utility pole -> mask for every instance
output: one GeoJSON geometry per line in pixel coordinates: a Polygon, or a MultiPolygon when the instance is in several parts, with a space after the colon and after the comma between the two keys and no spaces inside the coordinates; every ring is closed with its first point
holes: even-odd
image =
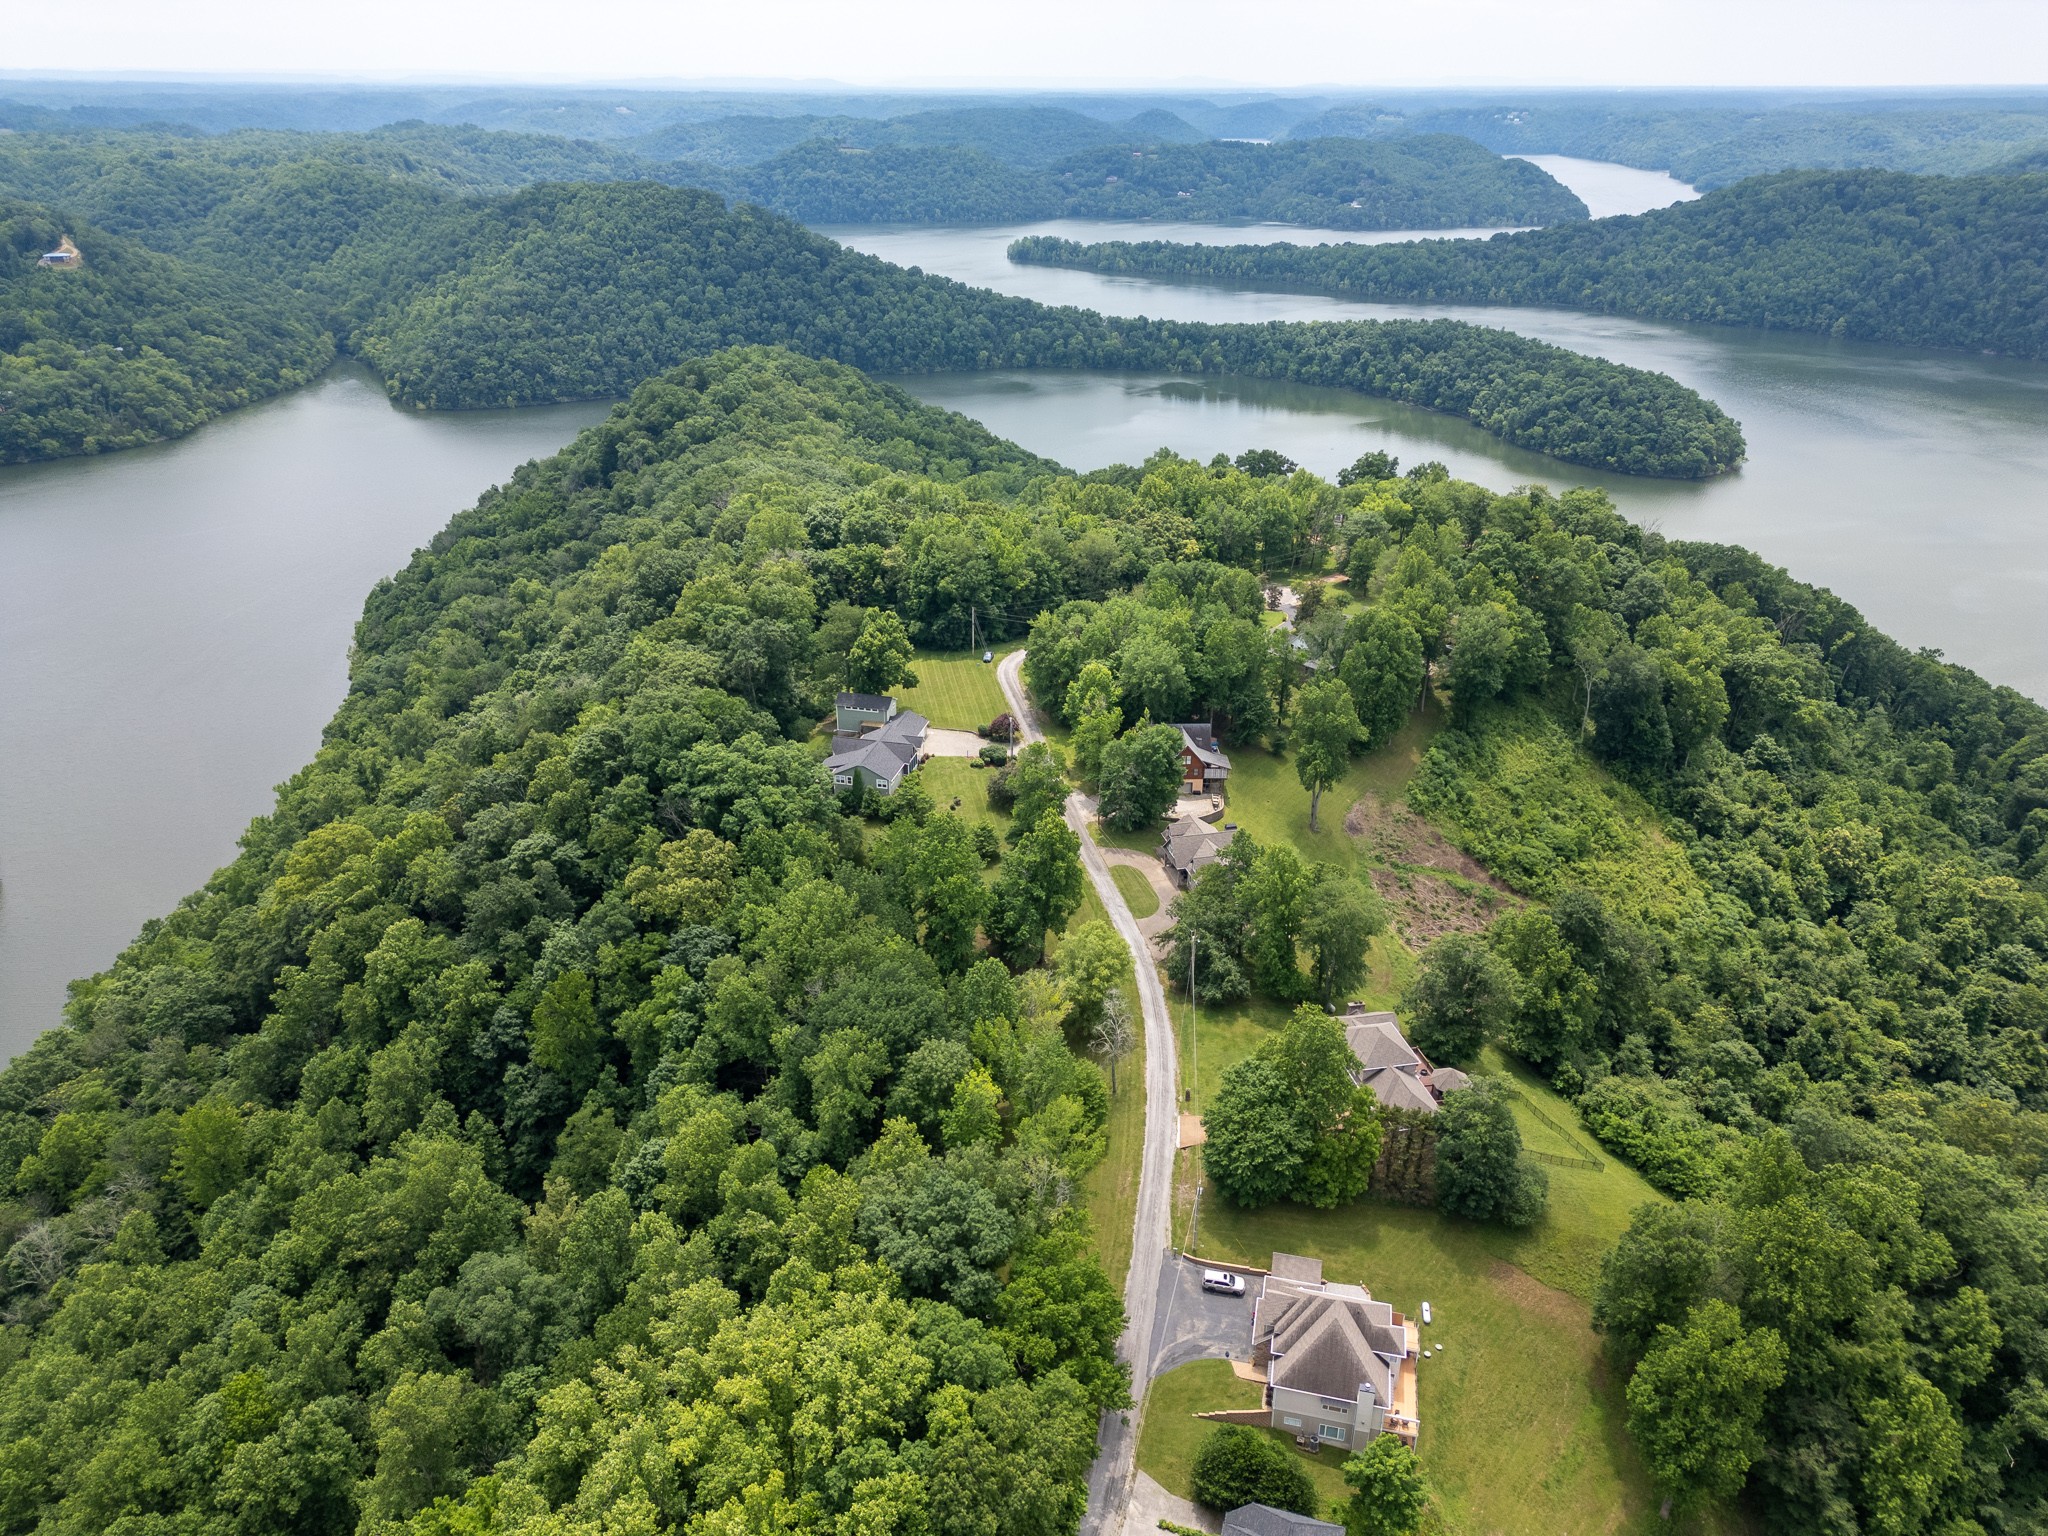
{"type": "Polygon", "coordinates": [[[977,609],[975,605],[970,605],[970,635],[971,649],[977,656],[983,648],[979,639],[977,609]]]}

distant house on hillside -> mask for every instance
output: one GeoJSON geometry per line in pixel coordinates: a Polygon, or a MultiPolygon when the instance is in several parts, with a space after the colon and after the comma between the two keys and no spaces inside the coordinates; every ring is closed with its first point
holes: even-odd
{"type": "Polygon", "coordinates": [[[1357,1086],[1370,1088],[1383,1106],[1434,1114],[1445,1093],[1469,1087],[1469,1077],[1454,1068],[1435,1068],[1404,1038],[1396,1015],[1390,1012],[1367,1012],[1354,1004],[1344,1019],[1346,1038],[1357,1063],[1350,1073],[1357,1086]]]}
{"type": "Polygon", "coordinates": [[[1238,832],[1235,823],[1218,828],[1196,817],[1179,817],[1169,823],[1162,840],[1161,856],[1176,884],[1184,890],[1189,887],[1200,870],[1218,861],[1227,850],[1238,832]]]}
{"type": "Polygon", "coordinates": [[[840,692],[835,701],[835,732],[832,751],[824,763],[836,788],[844,790],[860,787],[885,795],[894,793],[904,776],[922,762],[929,723],[917,711],[900,711],[893,697],[840,692]]]}
{"type": "Polygon", "coordinates": [[[1323,1280],[1320,1260],[1276,1253],[1254,1306],[1251,1364],[1266,1375],[1265,1403],[1271,1426],[1303,1439],[1352,1451],[1389,1432],[1413,1446],[1417,1433],[1416,1362],[1421,1349],[1417,1325],[1359,1286],[1323,1280]]]}
{"type": "Polygon", "coordinates": [[[1177,724],[1183,738],[1182,763],[1183,788],[1190,793],[1221,793],[1230,772],[1230,760],[1221,750],[1213,725],[1202,722],[1177,724]]]}
{"type": "Polygon", "coordinates": [[[60,239],[58,248],[40,256],[37,265],[42,268],[75,269],[83,265],[82,254],[67,234],[60,239]]]}

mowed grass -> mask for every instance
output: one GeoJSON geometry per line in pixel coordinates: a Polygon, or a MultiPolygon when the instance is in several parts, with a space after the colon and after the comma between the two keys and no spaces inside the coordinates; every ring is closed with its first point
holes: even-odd
{"type": "Polygon", "coordinates": [[[1328,1277],[1359,1282],[1409,1316],[1428,1298],[1437,1322],[1425,1331],[1424,1346],[1444,1351],[1419,1364],[1420,1450],[1445,1532],[1506,1535],[1673,1530],[1657,1516],[1658,1500],[1626,1434],[1622,1383],[1592,1329],[1584,1300],[1537,1280],[1504,1258],[1504,1234],[1425,1211],[1364,1203],[1330,1214],[1288,1206],[1246,1214],[1212,1199],[1202,1202],[1200,1248],[1206,1256],[1266,1264],[1275,1249],[1321,1257],[1328,1277]]]}
{"type": "MultiPolygon", "coordinates": [[[[1194,1457],[1203,1441],[1220,1426],[1193,1416],[1199,1412],[1260,1407],[1262,1388],[1235,1377],[1227,1361],[1205,1360],[1188,1364],[1154,1380],[1146,1401],[1137,1454],[1138,1466],[1174,1493],[1188,1497],[1194,1457]]],[[[1294,1445],[1291,1435],[1270,1429],[1265,1432],[1305,1465],[1324,1503],[1347,1499],[1350,1491],[1341,1478],[1342,1454],[1332,1451],[1309,1456],[1294,1445]]]]}
{"type": "Polygon", "coordinates": [[[1154,915],[1160,906],[1158,894],[1142,872],[1127,865],[1111,865],[1110,872],[1114,882],[1134,917],[1142,919],[1154,915]]]}
{"type": "Polygon", "coordinates": [[[993,770],[974,766],[968,758],[932,758],[916,770],[916,776],[930,795],[936,810],[952,812],[971,824],[986,822],[1006,837],[1013,819],[1008,813],[995,810],[988,805],[987,788],[993,770]]]}
{"type": "MultiPolygon", "coordinates": [[[[935,727],[970,730],[986,725],[1007,710],[996,675],[996,663],[982,663],[979,652],[919,652],[912,663],[919,680],[916,687],[896,690],[899,706],[923,714],[935,727]]],[[[1022,642],[1010,642],[995,649],[998,657],[1022,642]]]]}
{"type": "MultiPolygon", "coordinates": [[[[1436,1212],[1362,1202],[1327,1213],[1291,1205],[1244,1213],[1206,1193],[1192,1245],[1205,1257],[1265,1265],[1275,1250],[1320,1257],[1330,1278],[1358,1282],[1411,1317],[1429,1299],[1437,1322],[1424,1333],[1424,1346],[1444,1352],[1420,1364],[1421,1456],[1434,1486],[1442,1529],[1451,1534],[1740,1530],[1736,1524],[1671,1525],[1657,1519],[1657,1498],[1626,1435],[1622,1385],[1589,1321],[1601,1261],[1639,1206],[1662,1198],[1621,1162],[1599,1152],[1600,1170],[1549,1167],[1550,1201],[1544,1219],[1525,1233],[1455,1221],[1436,1212]]],[[[1513,1105],[1530,1146],[1578,1155],[1597,1147],[1571,1107],[1520,1066],[1491,1051],[1479,1067],[1511,1076],[1521,1096],[1513,1105]],[[1542,1123],[1535,1110],[1563,1129],[1564,1135],[1542,1123]]],[[[1187,1156],[1180,1203],[1190,1204],[1197,1169],[1187,1156]]]]}
{"type": "Polygon", "coordinates": [[[1440,708],[1415,713],[1391,742],[1374,752],[1354,759],[1345,777],[1323,793],[1315,832],[1308,828],[1310,797],[1299,781],[1294,754],[1276,755],[1264,745],[1250,744],[1232,751],[1225,820],[1235,823],[1262,845],[1289,843],[1306,859],[1332,863],[1351,872],[1366,867],[1358,841],[1343,830],[1345,816],[1361,795],[1369,791],[1385,797],[1399,796],[1444,721],[1440,708]]]}

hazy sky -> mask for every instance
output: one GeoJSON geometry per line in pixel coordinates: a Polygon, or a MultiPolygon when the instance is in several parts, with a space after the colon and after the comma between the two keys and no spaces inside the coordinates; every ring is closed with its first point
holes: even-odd
{"type": "Polygon", "coordinates": [[[0,69],[672,82],[727,78],[947,85],[1251,83],[1269,85],[1923,85],[2048,83],[2048,0],[1170,0],[1002,0],[463,0],[4,0],[0,69]]]}

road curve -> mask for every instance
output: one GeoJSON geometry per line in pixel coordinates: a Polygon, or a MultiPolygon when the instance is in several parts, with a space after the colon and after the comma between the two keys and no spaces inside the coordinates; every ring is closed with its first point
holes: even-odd
{"type": "MultiPolygon", "coordinates": [[[[1087,1511],[1081,1527],[1083,1536],[1116,1536],[1122,1529],[1135,1471],[1135,1449],[1151,1363],[1155,1316],[1163,1272],[1170,1255],[1170,1216],[1173,1161],[1178,1139],[1177,1060],[1169,1011],[1149,947],[1091,835],[1088,802],[1073,794],[1066,805],[1065,820],[1079,834],[1082,863],[1112,923],[1132,954],[1146,1045],[1144,1145],[1134,1223],[1132,1255],[1125,1293],[1127,1324],[1119,1344],[1119,1356],[1130,1365],[1136,1407],[1126,1415],[1104,1414],[1099,1432],[1098,1455],[1090,1471],[1087,1511]]],[[[1021,676],[1025,650],[1008,652],[997,665],[998,680],[1023,742],[1040,739],[1043,731],[1021,676]]]]}

